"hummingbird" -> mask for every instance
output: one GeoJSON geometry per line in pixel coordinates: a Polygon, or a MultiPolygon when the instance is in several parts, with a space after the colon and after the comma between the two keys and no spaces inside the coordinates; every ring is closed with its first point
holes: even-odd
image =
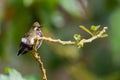
{"type": "MultiPolygon", "coordinates": [[[[39,22],[34,22],[34,23],[30,30],[28,30],[30,31],[26,33],[21,39],[20,48],[17,54],[17,56],[22,55],[32,50],[33,48],[34,43],[34,39],[38,37],[42,37],[43,35],[40,29],[41,26],[40,26],[39,22]]],[[[39,40],[37,43],[36,49],[37,48],[38,49],[41,45],[42,44],[42,40],[39,40]]]]}

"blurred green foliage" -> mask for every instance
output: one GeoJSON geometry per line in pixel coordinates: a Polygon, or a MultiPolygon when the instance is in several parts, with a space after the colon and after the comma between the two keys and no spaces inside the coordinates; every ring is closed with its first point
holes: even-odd
{"type": "MultiPolygon", "coordinates": [[[[32,58],[29,52],[28,54],[18,57],[16,56],[22,36],[29,30],[34,21],[39,21],[42,26],[43,26],[41,29],[45,36],[48,36],[54,38],[59,38],[63,40],[74,40],[73,36],[75,33],[78,34],[85,35],[80,37],[82,37],[86,38],[90,36],[79,29],[79,25],[83,25],[87,26],[94,25],[108,26],[109,28],[109,37],[104,39],[100,39],[96,40],[90,44],[85,44],[83,48],[81,49],[76,48],[78,47],[72,46],[62,46],[58,44],[54,44],[49,42],[44,42],[39,50],[39,54],[41,57],[44,63],[47,70],[47,73],[49,80],[119,80],[120,78],[120,66],[119,51],[120,53],[119,46],[120,48],[119,40],[120,42],[119,30],[120,22],[119,24],[120,14],[120,0],[0,0],[0,73],[1,73],[5,72],[2,70],[6,67],[13,67],[21,72],[22,75],[24,76],[32,74],[36,75],[40,75],[38,66],[33,58],[32,58]]],[[[32,77],[30,78],[29,76],[29,80],[33,78],[32,77]]],[[[90,29],[90,27],[86,28],[90,29]]]]}
{"type": "Polygon", "coordinates": [[[5,68],[5,72],[9,74],[8,76],[6,75],[0,74],[0,80],[43,80],[37,77],[32,76],[28,76],[25,78],[23,78],[19,72],[14,69],[9,68],[5,68]]]}

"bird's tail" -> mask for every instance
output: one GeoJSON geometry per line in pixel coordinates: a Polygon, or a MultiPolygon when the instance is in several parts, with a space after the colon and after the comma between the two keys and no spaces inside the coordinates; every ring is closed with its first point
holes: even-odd
{"type": "Polygon", "coordinates": [[[21,47],[18,52],[17,56],[22,55],[28,52],[28,51],[25,50],[25,47],[21,47]]]}

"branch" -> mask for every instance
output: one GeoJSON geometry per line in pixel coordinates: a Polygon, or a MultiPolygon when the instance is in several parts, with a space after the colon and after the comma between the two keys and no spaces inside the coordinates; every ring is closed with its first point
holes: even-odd
{"type": "Polygon", "coordinates": [[[35,38],[35,43],[33,47],[32,54],[34,58],[35,58],[38,63],[43,75],[43,80],[47,80],[46,71],[44,67],[43,62],[41,60],[40,56],[38,55],[36,47],[37,45],[38,40],[36,39],[35,38]]]}
{"type": "Polygon", "coordinates": [[[59,39],[53,39],[49,37],[48,38],[46,37],[38,37],[37,40],[43,40],[51,42],[58,43],[64,45],[75,45],[76,43],[77,42],[69,41],[63,41],[59,39]]]}
{"type": "Polygon", "coordinates": [[[109,27],[104,27],[102,31],[99,32],[99,34],[95,35],[88,39],[83,39],[79,42],[85,43],[89,43],[98,38],[102,38],[100,37],[105,33],[108,28],[109,27]]]}
{"type": "Polygon", "coordinates": [[[37,40],[43,40],[55,43],[58,43],[64,45],[76,45],[80,47],[82,47],[84,43],[89,43],[98,38],[101,38],[104,33],[105,33],[108,28],[109,27],[104,27],[103,30],[102,30],[96,35],[95,35],[88,39],[84,39],[80,40],[81,41],[77,43],[74,41],[63,41],[59,39],[54,39],[47,37],[42,36],[44,37],[38,37],[37,40]]]}

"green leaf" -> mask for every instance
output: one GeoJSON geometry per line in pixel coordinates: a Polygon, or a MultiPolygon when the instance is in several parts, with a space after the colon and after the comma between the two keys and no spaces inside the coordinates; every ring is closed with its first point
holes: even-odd
{"type": "Polygon", "coordinates": [[[9,68],[5,68],[5,72],[9,74],[7,75],[0,74],[0,80],[27,80],[23,78],[19,72],[14,69],[9,68]]]}
{"type": "Polygon", "coordinates": [[[7,75],[0,74],[0,80],[41,80],[43,79],[38,76],[32,75],[26,76],[24,79],[22,76],[19,72],[14,69],[9,68],[4,68],[6,69],[4,71],[9,74],[7,75]]]}
{"type": "Polygon", "coordinates": [[[93,36],[94,34],[88,29],[84,26],[80,25],[79,27],[86,32],[93,36]]]}
{"type": "MultiPolygon", "coordinates": [[[[20,73],[14,69],[9,68],[5,68],[5,72],[9,74],[8,76],[8,80],[27,80],[25,79],[24,79],[20,73]]],[[[1,79],[0,78],[0,80],[1,80],[1,79]]]]}
{"type": "Polygon", "coordinates": [[[78,42],[81,40],[81,36],[78,34],[74,34],[74,39],[78,42]]]}
{"type": "Polygon", "coordinates": [[[80,48],[84,46],[84,43],[80,41],[77,45],[78,45],[78,48],[80,48]]]}
{"type": "Polygon", "coordinates": [[[104,34],[100,37],[103,38],[108,36],[108,34],[104,34]]]}
{"type": "Polygon", "coordinates": [[[93,31],[95,31],[99,30],[100,26],[99,24],[98,26],[92,25],[90,29],[93,31]]]}
{"type": "Polygon", "coordinates": [[[8,76],[0,74],[0,80],[9,80],[8,77],[8,76]]]}
{"type": "Polygon", "coordinates": [[[24,77],[28,80],[41,80],[43,79],[38,76],[33,75],[29,75],[29,76],[24,77]]]}

